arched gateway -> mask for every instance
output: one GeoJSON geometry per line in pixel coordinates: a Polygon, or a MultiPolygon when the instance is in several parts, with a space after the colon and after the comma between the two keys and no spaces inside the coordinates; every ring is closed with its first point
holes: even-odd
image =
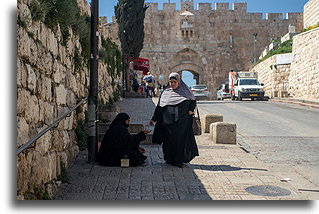
{"type": "MultiPolygon", "coordinates": [[[[252,65],[254,54],[258,57],[263,49],[268,46],[271,40],[285,35],[288,31],[289,24],[295,26],[297,32],[301,32],[303,28],[303,13],[288,13],[284,20],[281,13],[266,13],[266,19],[262,19],[262,13],[247,13],[247,3],[233,3],[231,10],[228,3],[215,3],[215,8],[213,9],[211,3],[199,3],[196,11],[194,8],[194,0],[181,0],[181,9],[177,11],[175,3],[164,3],[161,10],[158,9],[158,3],[147,3],[148,7],[145,14],[144,27],[145,32],[144,45],[140,55],[150,60],[150,69],[152,73],[158,80],[159,75],[164,75],[164,81],[166,81],[170,72],[180,72],[184,70],[192,72],[195,76],[197,83],[202,83],[206,84],[214,98],[216,90],[221,83],[224,83],[228,76],[229,70],[248,70],[252,65]],[[257,33],[256,41],[254,42],[254,34],[257,33]]],[[[111,30],[116,30],[115,24],[110,23],[109,25],[111,30]]],[[[113,32],[111,38],[115,39],[117,34],[113,32]]]]}

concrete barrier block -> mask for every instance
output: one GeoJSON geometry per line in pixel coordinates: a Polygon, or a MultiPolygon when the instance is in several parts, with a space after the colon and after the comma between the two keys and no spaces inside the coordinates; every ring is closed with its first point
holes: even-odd
{"type": "Polygon", "coordinates": [[[205,114],[203,118],[201,118],[202,127],[202,131],[203,129],[204,133],[209,133],[210,131],[210,126],[212,123],[219,122],[223,122],[223,115],[219,114],[207,114],[206,116],[205,114]]]}
{"type": "Polygon", "coordinates": [[[227,122],[215,122],[217,123],[212,123],[210,126],[210,139],[214,142],[212,143],[223,144],[236,144],[236,133],[237,133],[236,129],[236,125],[235,123],[227,122]]]}

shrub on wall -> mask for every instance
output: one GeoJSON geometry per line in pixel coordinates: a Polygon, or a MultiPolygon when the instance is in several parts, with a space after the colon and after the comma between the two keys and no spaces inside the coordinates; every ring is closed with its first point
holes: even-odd
{"type": "Polygon", "coordinates": [[[289,40],[288,40],[280,44],[277,48],[270,51],[265,57],[258,61],[258,63],[261,62],[274,55],[286,53],[290,53],[292,52],[292,48],[293,40],[291,39],[289,40]]]}
{"type": "Polygon", "coordinates": [[[76,0],[32,0],[30,4],[30,8],[31,16],[32,20],[37,21],[41,21],[45,23],[48,27],[54,31],[56,31],[59,24],[61,30],[62,38],[62,45],[66,46],[70,36],[69,29],[71,28],[75,34],[79,36],[80,42],[82,48],[82,52],[81,54],[83,57],[86,65],[89,66],[90,44],[90,16],[86,15],[81,15],[79,7],[76,0]]]}
{"type": "Polygon", "coordinates": [[[75,130],[76,135],[77,143],[78,146],[80,151],[82,151],[86,149],[87,147],[87,139],[88,137],[86,127],[86,123],[82,120],[81,119],[78,123],[78,124],[75,130]]]}
{"type": "Polygon", "coordinates": [[[102,47],[99,51],[99,57],[107,66],[107,71],[110,76],[112,79],[113,80],[120,76],[120,73],[122,69],[121,54],[120,49],[119,51],[118,45],[109,38],[105,39],[102,36],[102,47]]]}
{"type": "Polygon", "coordinates": [[[319,27],[319,23],[317,23],[317,24],[310,26],[304,29],[304,32],[314,29],[319,27]]]}

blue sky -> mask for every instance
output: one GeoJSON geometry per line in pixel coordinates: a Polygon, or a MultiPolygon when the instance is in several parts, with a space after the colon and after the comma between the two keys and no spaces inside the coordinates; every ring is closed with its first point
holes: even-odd
{"type": "MultiPolygon", "coordinates": [[[[247,2],[248,12],[252,12],[271,13],[283,13],[284,15],[288,12],[303,12],[303,6],[309,0],[194,0],[196,9],[198,3],[212,3],[212,7],[214,7],[214,3],[219,2],[226,2],[230,3],[239,2],[247,2]]],[[[108,21],[110,21],[114,15],[114,5],[116,5],[119,0],[99,0],[99,16],[108,16],[108,21]]],[[[161,9],[162,3],[170,1],[166,0],[145,0],[146,3],[151,2],[155,2],[159,3],[159,8],[161,9]]],[[[171,3],[176,3],[178,9],[180,6],[180,0],[170,0],[171,3]]],[[[91,2],[91,0],[86,1],[91,2]]]]}

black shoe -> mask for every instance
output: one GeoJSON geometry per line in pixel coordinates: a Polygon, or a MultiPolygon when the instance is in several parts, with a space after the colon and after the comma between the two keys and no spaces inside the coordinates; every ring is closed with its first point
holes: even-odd
{"type": "Polygon", "coordinates": [[[177,163],[179,164],[173,164],[171,165],[175,166],[179,168],[183,168],[183,164],[181,163],[177,163]]]}

